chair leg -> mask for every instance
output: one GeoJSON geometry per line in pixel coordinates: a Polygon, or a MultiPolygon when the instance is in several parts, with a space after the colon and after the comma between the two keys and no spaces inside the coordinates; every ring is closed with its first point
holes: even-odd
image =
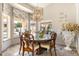
{"type": "Polygon", "coordinates": [[[22,52],[22,56],[24,56],[24,51],[25,53],[24,49],[24,45],[22,48],[23,49],[22,52]]]}
{"type": "Polygon", "coordinates": [[[23,57],[24,55],[24,49],[22,55],[23,57]]]}
{"type": "Polygon", "coordinates": [[[55,56],[57,56],[56,50],[55,46],[54,48],[55,56]]]}
{"type": "Polygon", "coordinates": [[[32,56],[34,56],[34,51],[32,51],[32,56]]]}
{"type": "Polygon", "coordinates": [[[21,47],[20,45],[19,53],[20,55],[21,47]]]}
{"type": "Polygon", "coordinates": [[[34,42],[32,42],[32,56],[34,56],[34,42]]]}
{"type": "Polygon", "coordinates": [[[49,51],[51,56],[52,56],[52,49],[50,47],[49,51]]]}
{"type": "Polygon", "coordinates": [[[29,50],[28,53],[29,55],[29,50]]]}
{"type": "Polygon", "coordinates": [[[51,41],[50,42],[50,46],[48,47],[50,47],[49,51],[51,56],[52,56],[52,52],[51,41]]]}

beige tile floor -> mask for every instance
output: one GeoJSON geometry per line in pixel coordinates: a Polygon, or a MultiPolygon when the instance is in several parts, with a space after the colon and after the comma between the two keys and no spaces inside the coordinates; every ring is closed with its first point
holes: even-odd
{"type": "MultiPolygon", "coordinates": [[[[58,56],[78,56],[78,55],[76,51],[77,50],[69,51],[65,50],[64,47],[65,46],[56,45],[57,55],[58,56]]],[[[21,56],[21,54],[19,55],[18,51],[19,53],[19,45],[14,45],[16,46],[13,46],[9,48],[1,54],[4,56],[21,56]]],[[[39,56],[50,56],[48,51],[45,51],[44,53],[39,56]]],[[[28,55],[26,51],[25,56],[30,56],[33,55],[31,53],[28,55]]],[[[52,50],[53,56],[55,56],[53,48],[52,50]]],[[[36,54],[36,56],[37,56],[37,55],[36,54]]]]}

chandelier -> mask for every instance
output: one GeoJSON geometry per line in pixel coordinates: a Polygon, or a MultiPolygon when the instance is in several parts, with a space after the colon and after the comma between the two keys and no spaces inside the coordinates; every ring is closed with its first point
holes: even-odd
{"type": "Polygon", "coordinates": [[[37,21],[42,20],[43,16],[43,8],[41,7],[36,7],[34,10],[33,16],[33,20],[37,21]]]}
{"type": "Polygon", "coordinates": [[[36,7],[34,10],[34,12],[32,16],[34,17],[32,17],[35,22],[36,20],[36,29],[35,34],[36,32],[36,38],[39,39],[39,34],[38,36],[39,32],[39,21],[42,20],[43,16],[43,8],[39,7],[36,7]]]}

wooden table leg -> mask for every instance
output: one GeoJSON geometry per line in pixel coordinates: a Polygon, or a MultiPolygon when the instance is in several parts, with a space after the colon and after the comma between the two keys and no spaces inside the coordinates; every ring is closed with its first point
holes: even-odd
{"type": "Polygon", "coordinates": [[[38,55],[42,54],[43,52],[47,50],[47,48],[42,47],[40,43],[37,44],[39,44],[39,48],[36,49],[37,52],[35,53],[38,55]]]}

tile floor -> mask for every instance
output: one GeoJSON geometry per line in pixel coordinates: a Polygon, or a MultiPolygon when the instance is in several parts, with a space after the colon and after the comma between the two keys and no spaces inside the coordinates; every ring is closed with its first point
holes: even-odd
{"type": "MultiPolygon", "coordinates": [[[[77,50],[68,51],[64,49],[64,46],[56,45],[57,55],[58,56],[78,56],[78,55],[76,51],[77,50]]],[[[3,56],[21,56],[21,54],[19,55],[18,51],[19,53],[19,45],[14,45],[16,46],[13,46],[7,49],[7,50],[2,53],[3,56]]],[[[45,51],[44,53],[39,56],[50,56],[48,51],[45,51]]],[[[25,56],[29,56],[33,55],[31,53],[28,55],[26,51],[25,56]]],[[[55,56],[53,48],[52,50],[53,56],[55,56]]],[[[35,56],[37,56],[36,54],[35,56]]]]}

